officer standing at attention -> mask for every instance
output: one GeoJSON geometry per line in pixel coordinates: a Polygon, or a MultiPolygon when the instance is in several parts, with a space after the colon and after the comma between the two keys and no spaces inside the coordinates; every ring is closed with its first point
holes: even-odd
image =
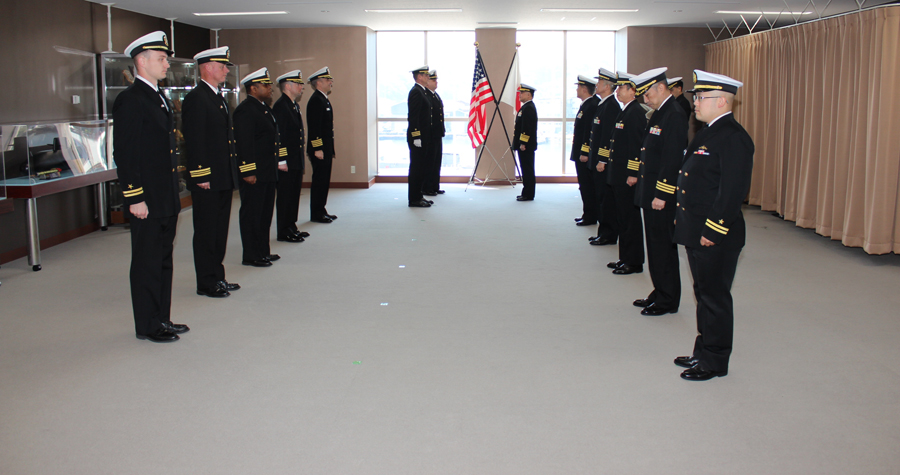
{"type": "Polygon", "coordinates": [[[310,197],[310,221],[320,223],[329,223],[337,219],[336,215],[327,214],[326,206],[331,177],[332,163],[335,158],[335,152],[333,118],[332,106],[328,98],[331,93],[334,81],[328,67],[324,67],[310,76],[309,81],[314,90],[307,104],[307,121],[308,131],[307,154],[312,165],[312,173],[310,197]]]}
{"type": "Polygon", "coordinates": [[[697,335],[692,355],[677,357],[674,364],[687,368],[680,376],[685,379],[699,381],[727,375],[733,340],[733,304],[731,289],[740,252],[745,243],[746,228],[740,207],[750,188],[754,149],[753,140],[732,114],[735,94],[742,83],[726,76],[695,70],[693,96],[697,119],[707,124],[694,138],[686,150],[684,162],[678,176],[676,212],[675,241],[685,247],[694,283],[694,290],[697,303],[697,335]]]}
{"type": "Polygon", "coordinates": [[[226,282],[223,262],[225,257],[233,196],[233,190],[239,187],[239,175],[237,167],[232,122],[227,102],[219,91],[219,85],[225,82],[231,63],[229,57],[229,48],[225,46],[200,52],[193,58],[197,61],[201,83],[187,94],[182,105],[182,119],[189,174],[188,184],[192,197],[192,213],[194,229],[193,250],[198,294],[216,298],[228,297],[231,291],[240,289],[239,284],[226,282]]]}
{"type": "Polygon", "coordinates": [[[135,67],[135,82],[117,96],[113,106],[113,117],[115,124],[113,151],[118,177],[123,190],[125,211],[131,226],[132,259],[130,271],[130,283],[136,334],[138,339],[156,342],[170,342],[179,340],[178,334],[190,331],[186,325],[172,323],[170,319],[173,266],[173,247],[180,204],[176,153],[176,144],[173,107],[158,88],[158,81],[165,79],[169,67],[168,56],[174,54],[169,47],[166,35],[160,30],[135,39],[124,51],[133,58],[135,67]]]}
{"type": "Polygon", "coordinates": [[[576,218],[576,225],[585,226],[597,224],[599,212],[596,208],[596,198],[591,173],[589,169],[590,139],[591,126],[600,100],[595,96],[596,80],[580,75],[578,75],[576,96],[583,101],[575,118],[573,130],[573,140],[570,153],[570,160],[574,162],[583,206],[583,214],[581,218],[576,218]]]}
{"type": "Polygon", "coordinates": [[[636,188],[635,204],[642,209],[647,247],[647,260],[651,278],[654,288],[647,298],[635,300],[633,305],[643,308],[641,315],[655,316],[677,312],[680,304],[681,288],[679,259],[677,245],[673,242],[675,214],[675,188],[684,153],[684,145],[687,141],[688,129],[687,116],[669,92],[665,74],[668,68],[658,68],[643,73],[634,79],[638,93],[644,96],[646,104],[655,110],[650,119],[641,151],[640,174],[636,188]]]}
{"type": "Polygon", "coordinates": [[[236,148],[242,180],[240,186],[241,206],[239,215],[243,252],[242,264],[257,267],[268,267],[281,257],[270,252],[269,237],[274,208],[277,176],[276,169],[286,170],[286,166],[278,163],[286,157],[286,151],[280,144],[278,126],[270,108],[265,101],[271,100],[272,84],[267,68],[262,68],[249,74],[242,80],[247,96],[235,110],[233,119],[235,130],[236,148]]]}
{"type": "Polygon", "coordinates": [[[410,153],[410,162],[408,176],[408,207],[430,207],[434,202],[424,199],[422,191],[425,177],[429,170],[428,165],[431,154],[430,149],[433,143],[432,135],[432,106],[431,95],[426,86],[429,76],[428,66],[426,65],[411,71],[415,82],[408,94],[408,121],[407,140],[410,153]]]}
{"type": "Polygon", "coordinates": [[[690,102],[683,96],[683,89],[684,85],[681,77],[667,79],[668,87],[675,100],[684,111],[687,117],[690,117],[693,111],[690,102]]]}
{"type": "Polygon", "coordinates": [[[443,104],[442,100],[436,91],[438,83],[437,82],[438,77],[435,70],[430,70],[426,87],[431,94],[432,128],[432,142],[429,150],[431,154],[431,160],[430,167],[423,184],[423,195],[434,196],[445,193],[445,191],[440,189],[440,177],[442,162],[442,142],[446,132],[443,113],[443,104]]]}
{"type": "Polygon", "coordinates": [[[278,123],[282,146],[286,149],[287,155],[283,157],[287,170],[283,172],[279,166],[276,202],[276,214],[277,240],[287,242],[303,242],[308,233],[299,231],[296,223],[298,219],[301,188],[305,165],[305,158],[303,151],[305,138],[302,117],[297,102],[301,97],[304,83],[301,70],[294,70],[280,76],[276,79],[282,94],[271,108],[278,123]]]}
{"type": "Polygon", "coordinates": [[[641,212],[635,205],[635,190],[640,162],[641,149],[647,122],[644,110],[636,100],[636,90],[630,74],[618,73],[616,97],[625,106],[617,118],[610,144],[610,157],[608,163],[607,180],[612,189],[612,196],[615,206],[619,230],[619,261],[607,263],[607,267],[612,268],[613,274],[622,275],[643,272],[644,252],[641,212]]]}
{"type": "Polygon", "coordinates": [[[590,159],[588,163],[594,185],[599,222],[597,236],[589,238],[589,244],[594,245],[607,245],[616,244],[618,239],[618,224],[616,219],[614,198],[605,198],[613,192],[607,182],[606,165],[610,155],[609,150],[610,142],[617,118],[622,109],[614,94],[617,78],[615,74],[601,67],[598,71],[596,93],[601,98],[591,127],[590,142],[590,159]]]}
{"type": "Polygon", "coordinates": [[[518,88],[521,105],[515,122],[512,147],[518,154],[523,183],[523,191],[515,200],[520,201],[530,201],[534,199],[536,183],[535,172],[535,153],[537,146],[537,138],[538,116],[533,100],[534,88],[523,83],[518,88]]]}

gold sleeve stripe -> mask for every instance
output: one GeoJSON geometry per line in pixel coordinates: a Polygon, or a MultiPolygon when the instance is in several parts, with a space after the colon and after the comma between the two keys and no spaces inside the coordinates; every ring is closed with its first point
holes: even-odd
{"type": "Polygon", "coordinates": [[[417,137],[421,135],[421,132],[419,131],[415,131],[411,132],[411,134],[412,137],[417,137]]]}
{"type": "Polygon", "coordinates": [[[323,145],[323,139],[315,139],[317,140],[313,140],[310,142],[313,147],[322,147],[323,145]]]}
{"type": "Polygon", "coordinates": [[[210,175],[211,173],[211,169],[209,168],[204,168],[206,169],[191,170],[190,173],[191,177],[196,177],[210,175]]]}
{"type": "Polygon", "coordinates": [[[657,181],[657,183],[656,188],[659,190],[669,194],[674,194],[675,190],[675,186],[674,186],[664,183],[657,181]]]}
{"type": "Polygon", "coordinates": [[[279,149],[279,157],[287,156],[288,155],[286,147],[284,147],[279,149]]]}
{"type": "Polygon", "coordinates": [[[628,169],[637,171],[640,167],[640,162],[635,160],[629,160],[627,166],[628,169]]]}
{"type": "Polygon", "coordinates": [[[599,148],[597,153],[598,153],[599,156],[606,157],[608,158],[610,153],[608,149],[604,148],[599,148]]]}
{"type": "Polygon", "coordinates": [[[139,187],[139,188],[132,190],[123,191],[123,195],[127,198],[137,196],[143,193],[143,191],[142,187],[139,187]]]}
{"type": "Polygon", "coordinates": [[[256,170],[256,166],[254,162],[249,164],[243,165],[239,167],[240,171],[240,172],[245,173],[251,171],[256,170]]]}
{"type": "Polygon", "coordinates": [[[706,225],[715,231],[725,235],[728,233],[729,229],[722,226],[714,222],[707,218],[706,225]]]}
{"type": "Polygon", "coordinates": [[[587,144],[583,144],[581,148],[581,151],[584,152],[589,152],[590,149],[588,145],[587,144]]]}
{"type": "Polygon", "coordinates": [[[523,132],[520,136],[519,140],[522,142],[527,143],[529,140],[530,138],[531,137],[525,134],[523,132]]]}

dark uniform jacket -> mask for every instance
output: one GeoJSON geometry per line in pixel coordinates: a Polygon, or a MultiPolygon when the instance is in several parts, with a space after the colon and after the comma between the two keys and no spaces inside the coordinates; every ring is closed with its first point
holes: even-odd
{"type": "Polygon", "coordinates": [[[607,183],[614,186],[625,185],[628,177],[638,177],[641,149],[647,122],[644,110],[640,105],[638,99],[629,102],[617,117],[610,143],[610,157],[607,170],[607,183]]]}
{"type": "Polygon", "coordinates": [[[641,150],[640,177],[636,187],[635,205],[647,209],[651,209],[651,203],[656,198],[663,200],[670,206],[674,205],[677,180],[684,153],[684,144],[687,143],[688,125],[687,118],[680,106],[675,102],[674,97],[669,97],[661,107],[650,117],[641,150]]]}
{"type": "Polygon", "coordinates": [[[299,171],[303,173],[305,169],[305,159],[303,152],[305,142],[304,129],[301,115],[298,107],[286,94],[282,94],[280,98],[273,105],[272,110],[278,124],[282,146],[286,149],[287,155],[281,159],[286,160],[289,171],[299,171]]]}
{"type": "Polygon", "coordinates": [[[592,170],[596,170],[597,163],[607,163],[610,155],[609,150],[610,144],[610,140],[615,129],[615,124],[619,114],[622,110],[614,94],[611,94],[599,104],[592,123],[590,135],[590,157],[589,162],[592,170]]]}
{"type": "Polygon", "coordinates": [[[418,84],[414,84],[410,90],[408,96],[408,120],[407,141],[409,146],[413,148],[413,141],[417,139],[422,139],[423,143],[423,148],[426,140],[431,139],[432,135],[432,106],[431,93],[424,87],[418,84]]]}
{"type": "Polygon", "coordinates": [[[326,95],[320,91],[314,91],[307,104],[307,131],[308,135],[307,148],[307,155],[313,159],[315,152],[320,150],[324,152],[324,159],[334,158],[335,152],[333,118],[333,113],[332,106],[326,95]]]}
{"type": "Polygon", "coordinates": [[[676,243],[691,247],[699,247],[701,236],[719,245],[731,248],[741,248],[745,242],[745,225],[741,210],[741,206],[749,190],[753,163],[754,145],[748,133],[734,118],[732,113],[718,119],[710,126],[701,129],[686,150],[685,159],[679,174],[676,191],[677,199],[675,237],[676,243]]]}
{"type": "Polygon", "coordinates": [[[428,91],[431,95],[432,123],[431,127],[433,139],[439,139],[445,136],[446,132],[443,111],[444,109],[442,100],[436,91],[428,91]]]}
{"type": "Polygon", "coordinates": [[[256,176],[258,182],[277,182],[277,163],[286,156],[286,150],[281,147],[278,126],[269,106],[249,95],[235,110],[233,119],[234,123],[237,155],[239,169],[242,177],[256,176]]]}
{"type": "Polygon", "coordinates": [[[187,166],[190,176],[187,184],[192,190],[198,189],[197,184],[209,182],[211,190],[231,190],[238,187],[239,179],[237,167],[232,121],[224,98],[216,93],[206,84],[201,81],[185,98],[182,105],[182,129],[185,139],[185,150],[187,154],[187,166]]]}
{"type": "Polygon", "coordinates": [[[118,95],[113,106],[114,131],[113,142],[113,154],[126,207],[142,202],[146,203],[151,218],[156,218],[176,216],[181,208],[178,183],[175,129],[171,102],[167,110],[159,93],[143,81],[137,78],[130,87],[118,95]]]}
{"type": "Polygon", "coordinates": [[[537,137],[538,117],[536,107],[532,101],[528,101],[522,105],[516,117],[513,141],[512,145],[514,150],[520,150],[520,145],[525,145],[527,151],[534,151],[537,147],[537,137]]]}
{"type": "Polygon", "coordinates": [[[592,96],[584,100],[580,107],[574,122],[573,133],[573,141],[570,154],[570,160],[578,162],[581,155],[589,155],[590,151],[590,136],[592,123],[596,113],[600,100],[596,95],[592,96]]]}
{"type": "Polygon", "coordinates": [[[689,101],[685,98],[684,93],[675,98],[676,101],[681,107],[689,118],[692,112],[692,107],[689,101]]]}

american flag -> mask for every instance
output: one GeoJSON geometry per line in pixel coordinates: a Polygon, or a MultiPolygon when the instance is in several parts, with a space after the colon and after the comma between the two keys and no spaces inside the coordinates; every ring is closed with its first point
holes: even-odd
{"type": "Polygon", "coordinates": [[[486,121],[485,106],[487,103],[494,102],[494,97],[489,83],[487,79],[482,58],[478,50],[475,64],[471,99],[470,104],[469,120],[467,130],[473,148],[476,148],[483,143],[486,137],[486,121]]]}

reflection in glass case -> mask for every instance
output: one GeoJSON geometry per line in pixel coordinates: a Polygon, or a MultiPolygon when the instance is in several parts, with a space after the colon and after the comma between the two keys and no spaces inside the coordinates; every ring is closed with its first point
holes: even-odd
{"type": "MultiPolygon", "coordinates": [[[[183,100],[200,80],[196,63],[190,59],[169,58],[170,67],[166,79],[159,83],[160,88],[172,104],[175,112],[175,124],[177,143],[178,169],[180,173],[180,189],[182,198],[190,194],[185,185],[188,174],[186,170],[187,158],[184,151],[182,129],[181,106],[183,100]]],[[[101,68],[100,75],[101,116],[112,120],[112,108],[118,94],[134,83],[134,63],[130,57],[122,54],[101,54],[99,63],[101,68]]],[[[231,110],[237,106],[239,98],[239,75],[238,66],[231,67],[222,90],[231,110]]]]}
{"type": "MultiPolygon", "coordinates": [[[[5,163],[4,156],[5,154],[0,151],[0,200],[5,200],[7,196],[6,186],[5,163]]],[[[3,141],[2,130],[0,130],[0,143],[4,142],[3,141]]]]}
{"type": "Polygon", "coordinates": [[[4,181],[5,185],[32,185],[51,180],[61,179],[109,170],[115,168],[110,152],[112,147],[111,138],[111,121],[100,120],[46,123],[0,126],[0,151],[2,151],[4,181]]]}

